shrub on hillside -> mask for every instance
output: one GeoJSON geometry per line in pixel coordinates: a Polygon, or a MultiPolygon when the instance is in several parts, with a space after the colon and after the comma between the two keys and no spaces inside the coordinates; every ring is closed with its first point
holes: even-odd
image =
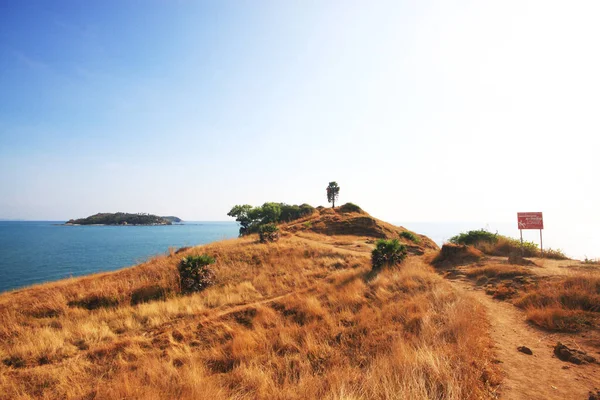
{"type": "Polygon", "coordinates": [[[190,256],[182,259],[178,267],[180,276],[181,293],[186,293],[199,292],[215,283],[215,275],[213,270],[208,266],[215,263],[215,258],[205,254],[202,255],[190,256]]]}
{"type": "Polygon", "coordinates": [[[265,243],[270,242],[274,242],[278,241],[280,236],[279,229],[275,224],[266,224],[260,226],[259,231],[260,242],[265,243]]]}
{"type": "Polygon", "coordinates": [[[362,209],[357,205],[349,202],[345,204],[341,206],[340,206],[339,210],[343,213],[356,212],[362,212],[362,209]]]}
{"type": "Polygon", "coordinates": [[[401,237],[411,241],[415,243],[419,243],[420,242],[420,238],[415,234],[413,232],[407,231],[402,231],[400,234],[401,237]]]}
{"type": "Polygon", "coordinates": [[[281,211],[279,221],[283,222],[287,222],[302,218],[302,217],[310,215],[315,212],[315,208],[305,203],[300,205],[291,205],[284,203],[280,203],[280,207],[281,211]]]}
{"type": "Polygon", "coordinates": [[[392,266],[401,263],[407,255],[407,250],[406,246],[400,243],[398,239],[393,239],[389,240],[381,239],[376,242],[376,247],[372,252],[372,270],[378,270],[386,266],[392,266]]]}
{"type": "Polygon", "coordinates": [[[316,210],[315,208],[310,205],[306,203],[304,203],[299,206],[300,210],[300,217],[308,216],[309,215],[313,214],[316,210]]]}
{"type": "Polygon", "coordinates": [[[534,242],[526,241],[521,242],[520,240],[497,234],[481,229],[461,233],[449,239],[450,243],[464,245],[471,245],[487,254],[497,256],[509,256],[513,254],[521,254],[525,257],[537,257],[541,255],[538,245],[534,242]]]}
{"type": "Polygon", "coordinates": [[[291,221],[300,217],[300,207],[297,205],[291,205],[283,203],[280,206],[281,211],[280,216],[280,220],[286,222],[291,221]]]}
{"type": "Polygon", "coordinates": [[[466,232],[461,233],[449,239],[449,242],[454,244],[469,245],[474,245],[482,243],[497,243],[499,235],[490,232],[483,229],[479,230],[473,230],[466,232]]]}

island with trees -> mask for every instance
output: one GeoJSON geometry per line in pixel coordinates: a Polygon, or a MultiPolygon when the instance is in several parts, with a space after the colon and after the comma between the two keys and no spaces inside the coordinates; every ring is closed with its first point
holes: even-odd
{"type": "Polygon", "coordinates": [[[163,217],[146,213],[128,213],[119,212],[115,213],[98,213],[87,218],[71,219],[65,223],[68,225],[171,225],[175,222],[183,222],[180,218],[172,216],[163,217]]]}

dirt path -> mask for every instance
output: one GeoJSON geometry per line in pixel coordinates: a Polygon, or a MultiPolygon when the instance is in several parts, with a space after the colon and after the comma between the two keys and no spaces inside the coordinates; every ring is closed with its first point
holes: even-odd
{"type": "Polygon", "coordinates": [[[561,361],[553,355],[553,348],[558,340],[570,346],[578,347],[573,337],[566,334],[549,334],[536,329],[526,323],[524,313],[509,303],[495,300],[468,282],[454,279],[451,283],[460,290],[468,291],[482,304],[487,308],[491,329],[491,334],[500,365],[506,375],[500,390],[502,399],[567,399],[586,400],[591,389],[600,386],[600,364],[576,365],[561,361]],[[516,350],[520,346],[528,346],[534,355],[527,355],[516,350]]]}

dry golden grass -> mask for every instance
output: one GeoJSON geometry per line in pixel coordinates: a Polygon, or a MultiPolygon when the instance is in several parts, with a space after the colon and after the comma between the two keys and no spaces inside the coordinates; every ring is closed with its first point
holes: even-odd
{"type": "Polygon", "coordinates": [[[398,239],[403,243],[408,246],[409,252],[413,252],[421,254],[423,249],[437,250],[438,246],[429,238],[423,235],[419,235],[410,231],[403,227],[393,225],[375,218],[371,216],[363,210],[350,211],[344,210],[344,206],[334,208],[323,208],[312,214],[297,220],[282,224],[282,230],[297,233],[301,232],[310,233],[324,234],[336,237],[343,235],[362,236],[367,236],[371,238],[394,238],[398,239]]]}
{"type": "Polygon", "coordinates": [[[490,278],[501,278],[499,279],[513,278],[517,276],[524,276],[531,275],[531,272],[526,268],[504,264],[486,264],[483,266],[476,266],[464,269],[463,271],[465,275],[472,278],[475,277],[484,276],[490,278]]]}
{"type": "MultiPolygon", "coordinates": [[[[487,255],[500,256],[522,255],[525,257],[541,257],[542,255],[540,249],[533,243],[525,241],[523,248],[519,240],[503,236],[498,236],[495,242],[481,241],[474,244],[475,247],[487,255]]],[[[543,258],[559,260],[568,260],[568,257],[559,249],[554,249],[548,248],[544,250],[543,258]]]]}
{"type": "Polygon", "coordinates": [[[475,247],[466,245],[461,245],[450,243],[445,243],[440,250],[430,262],[437,267],[445,268],[472,263],[479,260],[483,257],[483,253],[475,247]]]}
{"type": "Polygon", "coordinates": [[[401,269],[386,270],[371,278],[369,247],[348,243],[347,237],[330,244],[330,238],[312,234],[308,238],[288,234],[275,244],[259,244],[253,236],[190,249],[180,254],[157,257],[139,266],[116,272],[57,282],[0,295],[0,397],[14,399],[48,398],[53,399],[165,399],[302,399],[313,398],[340,399],[474,399],[489,397],[498,380],[492,361],[484,309],[470,298],[457,295],[450,286],[418,258],[409,258],[401,269]],[[206,253],[216,257],[217,285],[191,296],[179,296],[177,262],[186,254],[206,253]],[[148,289],[148,303],[132,305],[132,296],[154,286],[161,288],[162,300],[152,301],[154,291],[148,289]],[[93,297],[111,300],[90,311],[89,304],[93,297]]]}
{"type": "Polygon", "coordinates": [[[596,273],[583,273],[557,279],[545,280],[534,288],[530,288],[525,294],[515,301],[516,305],[526,310],[528,320],[545,329],[563,331],[578,331],[593,326],[600,316],[600,275],[596,273]]]}

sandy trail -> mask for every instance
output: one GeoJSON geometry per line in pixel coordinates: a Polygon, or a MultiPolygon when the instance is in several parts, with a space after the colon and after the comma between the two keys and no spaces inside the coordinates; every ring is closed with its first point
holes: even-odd
{"type": "MultiPolygon", "coordinates": [[[[491,335],[500,365],[506,376],[500,388],[501,399],[573,399],[581,400],[588,399],[589,390],[600,386],[600,364],[577,365],[561,361],[553,355],[553,348],[558,340],[572,347],[578,348],[577,336],[559,333],[546,333],[531,326],[526,322],[524,313],[510,303],[493,299],[468,281],[452,280],[451,282],[457,289],[471,293],[478,301],[486,307],[491,327],[491,335]],[[527,346],[533,351],[533,355],[527,355],[516,350],[520,346],[527,346]]],[[[598,358],[598,354],[585,349],[590,354],[598,358]]]]}

